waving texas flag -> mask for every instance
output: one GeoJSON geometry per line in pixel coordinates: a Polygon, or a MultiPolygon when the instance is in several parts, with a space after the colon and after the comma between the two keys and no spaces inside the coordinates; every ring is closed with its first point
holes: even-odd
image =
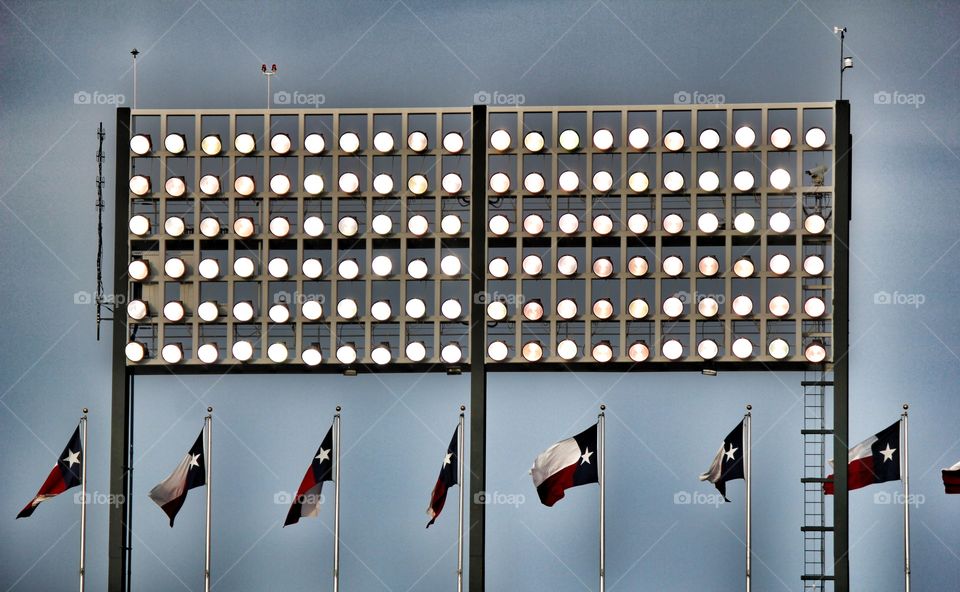
{"type": "Polygon", "coordinates": [[[565,490],[572,487],[599,482],[598,459],[596,455],[597,449],[597,424],[580,433],[553,445],[537,457],[531,470],[532,477],[542,503],[547,506],[551,506],[564,497],[565,490]]]}
{"type": "MultiPolygon", "coordinates": [[[[900,436],[901,423],[899,421],[850,449],[848,463],[848,489],[852,491],[869,485],[901,479],[901,459],[900,455],[902,447],[900,436]]],[[[825,494],[830,495],[834,494],[834,483],[829,482],[824,484],[825,494]]]]}

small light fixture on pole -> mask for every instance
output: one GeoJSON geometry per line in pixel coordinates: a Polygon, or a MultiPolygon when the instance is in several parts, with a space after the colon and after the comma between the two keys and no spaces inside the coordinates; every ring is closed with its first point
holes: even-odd
{"type": "Polygon", "coordinates": [[[133,58],[133,108],[136,109],[137,105],[137,57],[140,53],[138,49],[133,48],[130,53],[133,58]]]}
{"type": "Polygon", "coordinates": [[[840,38],[840,51],[841,61],[840,80],[839,97],[841,101],[843,97],[843,74],[845,70],[853,68],[854,64],[852,57],[844,55],[844,49],[845,35],[847,31],[846,27],[835,26],[833,30],[835,35],[839,34],[840,38]]]}
{"type": "Polygon", "coordinates": [[[272,95],[271,92],[271,87],[272,77],[277,74],[277,65],[273,63],[269,70],[266,64],[262,64],[261,69],[262,73],[266,76],[267,82],[267,111],[271,108],[272,101],[271,100],[272,95]]]}

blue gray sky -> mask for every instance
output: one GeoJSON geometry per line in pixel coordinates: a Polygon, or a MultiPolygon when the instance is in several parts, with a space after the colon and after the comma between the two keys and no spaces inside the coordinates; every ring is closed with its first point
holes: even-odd
{"type": "MultiPolygon", "coordinates": [[[[957,309],[960,130],[956,81],[960,72],[960,7],[950,2],[652,2],[540,0],[521,2],[426,2],[414,0],[261,3],[194,0],[65,3],[0,0],[0,259],[5,277],[0,286],[0,447],[0,509],[0,590],[70,589],[76,581],[80,514],[71,494],[44,504],[29,521],[12,519],[36,491],[71,432],[83,406],[90,406],[89,479],[93,492],[108,492],[110,340],[95,341],[94,308],[74,296],[95,291],[95,128],[102,119],[112,147],[115,102],[133,100],[129,49],[140,48],[139,107],[262,107],[266,94],[260,63],[279,64],[274,89],[322,96],[327,107],[469,106],[478,92],[517,94],[528,104],[671,104],[677,92],[721,94],[727,102],[819,101],[836,99],[838,45],[831,26],[845,24],[856,65],[846,78],[854,138],[851,280],[851,437],[855,442],[894,422],[904,401],[912,402],[911,465],[919,505],[913,513],[914,586],[920,590],[949,590],[960,575],[960,496],[943,496],[938,469],[960,460],[957,309]],[[77,104],[76,93],[89,93],[92,104],[77,104]]],[[[449,590],[455,579],[455,513],[449,508],[435,527],[425,531],[427,500],[461,403],[468,401],[469,376],[307,377],[290,376],[139,378],[136,387],[133,580],[136,590],[202,590],[202,493],[191,494],[173,530],[145,493],[170,471],[195,438],[207,404],[215,406],[214,573],[215,590],[318,589],[330,580],[332,514],[281,530],[285,509],[273,497],[295,488],[338,403],[343,405],[343,590],[449,590]]],[[[731,485],[732,505],[675,504],[678,492],[713,493],[697,479],[748,402],[755,406],[755,588],[766,591],[802,589],[800,374],[722,374],[715,378],[676,374],[493,375],[489,382],[488,489],[500,503],[488,507],[488,589],[577,591],[596,589],[597,490],[580,487],[552,509],[540,506],[526,471],[537,452],[593,422],[600,400],[609,405],[608,589],[735,590],[742,588],[743,487],[731,485]]],[[[900,488],[895,482],[851,494],[851,561],[853,591],[896,590],[902,576],[901,510],[874,497],[900,488]]],[[[89,516],[88,576],[91,590],[106,587],[107,507],[94,504],[89,516]]],[[[104,173],[112,196],[113,156],[109,150],[104,173]]]]}

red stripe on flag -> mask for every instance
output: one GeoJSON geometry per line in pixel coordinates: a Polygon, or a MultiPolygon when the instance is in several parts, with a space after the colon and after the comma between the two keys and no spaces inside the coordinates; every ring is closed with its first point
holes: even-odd
{"type": "Polygon", "coordinates": [[[945,489],[947,494],[960,494],[960,470],[953,471],[947,470],[943,470],[942,473],[945,489]]]}
{"type": "Polygon", "coordinates": [[[67,488],[63,477],[63,473],[59,465],[55,465],[35,497],[25,506],[17,516],[17,518],[25,517],[29,517],[40,503],[46,499],[63,493],[67,488]]]}
{"type": "Polygon", "coordinates": [[[553,506],[556,502],[563,498],[565,490],[573,486],[574,476],[580,463],[580,458],[576,462],[558,471],[543,481],[537,488],[538,494],[542,503],[549,507],[553,506]]]}
{"type": "MultiPolygon", "coordinates": [[[[851,461],[848,465],[848,491],[856,490],[875,483],[876,479],[873,469],[873,456],[869,456],[851,461]]],[[[824,483],[824,490],[826,495],[834,495],[834,483],[824,483]]],[[[834,478],[833,473],[829,477],[834,478]]]]}

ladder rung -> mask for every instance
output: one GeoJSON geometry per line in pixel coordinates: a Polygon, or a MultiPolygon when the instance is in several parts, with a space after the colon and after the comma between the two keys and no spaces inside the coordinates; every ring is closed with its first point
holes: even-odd
{"type": "Polygon", "coordinates": [[[802,581],[833,581],[835,576],[830,575],[802,575],[801,578],[802,581]]]}
{"type": "Polygon", "coordinates": [[[802,429],[801,432],[802,435],[829,435],[833,434],[833,429],[802,429]]]}
{"type": "Polygon", "coordinates": [[[801,381],[801,387],[814,386],[833,386],[835,382],[831,381],[801,381]]]}
{"type": "Polygon", "coordinates": [[[833,477],[828,478],[814,477],[806,477],[801,479],[801,483],[833,483],[833,477]]]}
{"type": "Polygon", "coordinates": [[[833,532],[835,527],[830,526],[802,526],[801,529],[802,532],[833,532]]]}

